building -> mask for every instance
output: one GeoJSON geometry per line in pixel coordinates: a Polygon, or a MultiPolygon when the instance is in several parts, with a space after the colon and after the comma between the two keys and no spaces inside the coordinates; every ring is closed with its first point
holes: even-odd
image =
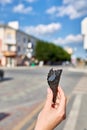
{"type": "Polygon", "coordinates": [[[83,37],[83,47],[87,52],[87,17],[85,17],[81,22],[81,33],[83,37]]]}
{"type": "Polygon", "coordinates": [[[22,31],[20,31],[20,30],[9,25],[2,25],[1,23],[0,28],[0,64],[3,66],[13,66],[20,65],[22,63],[23,59],[26,55],[30,55],[27,53],[31,53],[28,50],[29,43],[30,43],[34,46],[32,46],[33,48],[31,49],[34,49],[37,39],[34,37],[27,34],[22,31]]]}

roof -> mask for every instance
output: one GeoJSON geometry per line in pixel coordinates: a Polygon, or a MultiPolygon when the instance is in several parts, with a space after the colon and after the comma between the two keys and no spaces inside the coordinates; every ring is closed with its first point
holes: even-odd
{"type": "Polygon", "coordinates": [[[0,24],[0,27],[12,29],[18,32],[20,32],[26,35],[27,35],[32,38],[36,40],[40,40],[39,39],[31,35],[30,35],[27,33],[21,30],[17,29],[15,29],[6,24],[0,24]]]}

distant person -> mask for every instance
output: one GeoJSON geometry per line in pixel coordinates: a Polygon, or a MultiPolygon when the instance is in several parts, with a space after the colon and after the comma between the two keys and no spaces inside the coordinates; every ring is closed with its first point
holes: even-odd
{"type": "Polygon", "coordinates": [[[60,88],[62,87],[58,87],[58,90],[56,102],[54,105],[52,101],[53,97],[53,94],[51,89],[49,87],[48,89],[46,102],[43,108],[39,114],[37,120],[35,128],[35,130],[52,130],[58,126],[56,125],[59,125],[66,117],[66,98],[62,89],[60,88]]]}

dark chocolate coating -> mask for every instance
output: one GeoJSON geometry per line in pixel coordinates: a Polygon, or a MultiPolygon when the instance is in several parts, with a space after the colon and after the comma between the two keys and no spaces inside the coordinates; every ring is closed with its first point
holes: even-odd
{"type": "Polygon", "coordinates": [[[48,74],[47,80],[49,85],[53,92],[53,101],[55,104],[57,93],[58,90],[57,90],[59,83],[60,78],[62,71],[62,69],[56,70],[51,69],[48,74]]]}

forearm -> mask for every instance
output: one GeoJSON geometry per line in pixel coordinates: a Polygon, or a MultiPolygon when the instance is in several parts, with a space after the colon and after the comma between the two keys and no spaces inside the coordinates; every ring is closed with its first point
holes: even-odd
{"type": "Polygon", "coordinates": [[[52,129],[46,128],[37,126],[36,125],[34,130],[54,130],[52,129]]]}
{"type": "Polygon", "coordinates": [[[35,129],[33,130],[55,130],[50,127],[52,126],[48,124],[47,125],[45,121],[45,124],[40,122],[39,121],[38,119],[35,126],[35,129]]]}

